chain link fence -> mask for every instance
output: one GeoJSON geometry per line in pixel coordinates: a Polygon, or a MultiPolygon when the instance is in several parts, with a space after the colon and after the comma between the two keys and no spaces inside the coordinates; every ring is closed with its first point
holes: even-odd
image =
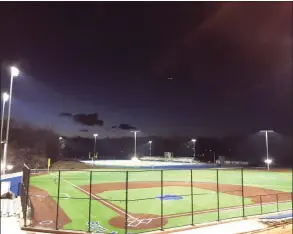
{"type": "Polygon", "coordinates": [[[22,194],[21,199],[25,227],[38,227],[56,230],[60,229],[82,231],[95,233],[99,232],[106,233],[139,233],[148,231],[163,230],[180,226],[195,225],[210,222],[290,210],[292,206],[292,192],[281,192],[277,190],[257,186],[248,180],[254,177],[249,174],[248,169],[238,168],[221,169],[171,170],[103,171],[93,171],[57,170],[51,171],[30,169],[25,166],[23,173],[22,194]]]}

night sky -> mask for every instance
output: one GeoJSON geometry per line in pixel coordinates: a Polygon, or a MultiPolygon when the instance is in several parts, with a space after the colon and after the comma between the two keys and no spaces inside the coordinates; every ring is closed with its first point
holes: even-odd
{"type": "Polygon", "coordinates": [[[96,131],[103,137],[131,136],[129,131],[133,126],[142,131],[141,135],[219,136],[254,132],[260,129],[273,129],[280,132],[291,132],[292,80],[292,3],[218,3],[186,2],[122,2],[14,3],[10,3],[0,3],[1,41],[0,53],[2,64],[1,90],[7,90],[9,86],[9,78],[5,72],[5,65],[12,61],[21,68],[22,75],[14,82],[12,114],[14,118],[41,126],[52,128],[62,135],[73,135],[90,136],[96,131]],[[86,122],[73,116],[97,113],[98,119],[104,121],[104,125],[99,121],[88,126],[86,122]],[[129,129],[119,129],[119,124],[128,124],[129,129]]]}

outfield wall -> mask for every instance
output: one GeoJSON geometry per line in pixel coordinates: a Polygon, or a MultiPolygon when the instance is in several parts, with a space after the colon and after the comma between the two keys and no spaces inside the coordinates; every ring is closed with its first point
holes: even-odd
{"type": "Polygon", "coordinates": [[[213,168],[215,164],[201,163],[190,163],[168,162],[151,161],[129,160],[99,160],[95,161],[89,160],[81,161],[81,162],[90,165],[92,165],[107,168],[119,168],[123,169],[124,168],[145,169],[188,169],[207,168],[213,168]]]}

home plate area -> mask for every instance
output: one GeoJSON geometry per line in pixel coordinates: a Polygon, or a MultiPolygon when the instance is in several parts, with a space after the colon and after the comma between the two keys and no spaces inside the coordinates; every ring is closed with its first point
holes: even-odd
{"type": "MultiPolygon", "coordinates": [[[[168,220],[164,217],[161,221],[161,216],[150,214],[129,214],[127,221],[127,226],[129,230],[136,230],[151,229],[160,228],[162,224],[163,226],[167,224],[168,220]]],[[[124,228],[125,226],[125,216],[116,216],[109,220],[109,224],[113,226],[114,227],[120,228],[124,228]]]]}
{"type": "Polygon", "coordinates": [[[148,225],[152,220],[151,218],[147,219],[135,218],[128,218],[127,222],[127,226],[130,227],[136,227],[142,224],[144,224],[148,225]]]}

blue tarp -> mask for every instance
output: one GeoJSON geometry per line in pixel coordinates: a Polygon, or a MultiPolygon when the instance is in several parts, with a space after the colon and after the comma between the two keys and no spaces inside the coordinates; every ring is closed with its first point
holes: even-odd
{"type": "Polygon", "coordinates": [[[260,219],[271,220],[286,219],[292,218],[292,213],[286,213],[284,214],[277,214],[265,216],[260,219]]]}

